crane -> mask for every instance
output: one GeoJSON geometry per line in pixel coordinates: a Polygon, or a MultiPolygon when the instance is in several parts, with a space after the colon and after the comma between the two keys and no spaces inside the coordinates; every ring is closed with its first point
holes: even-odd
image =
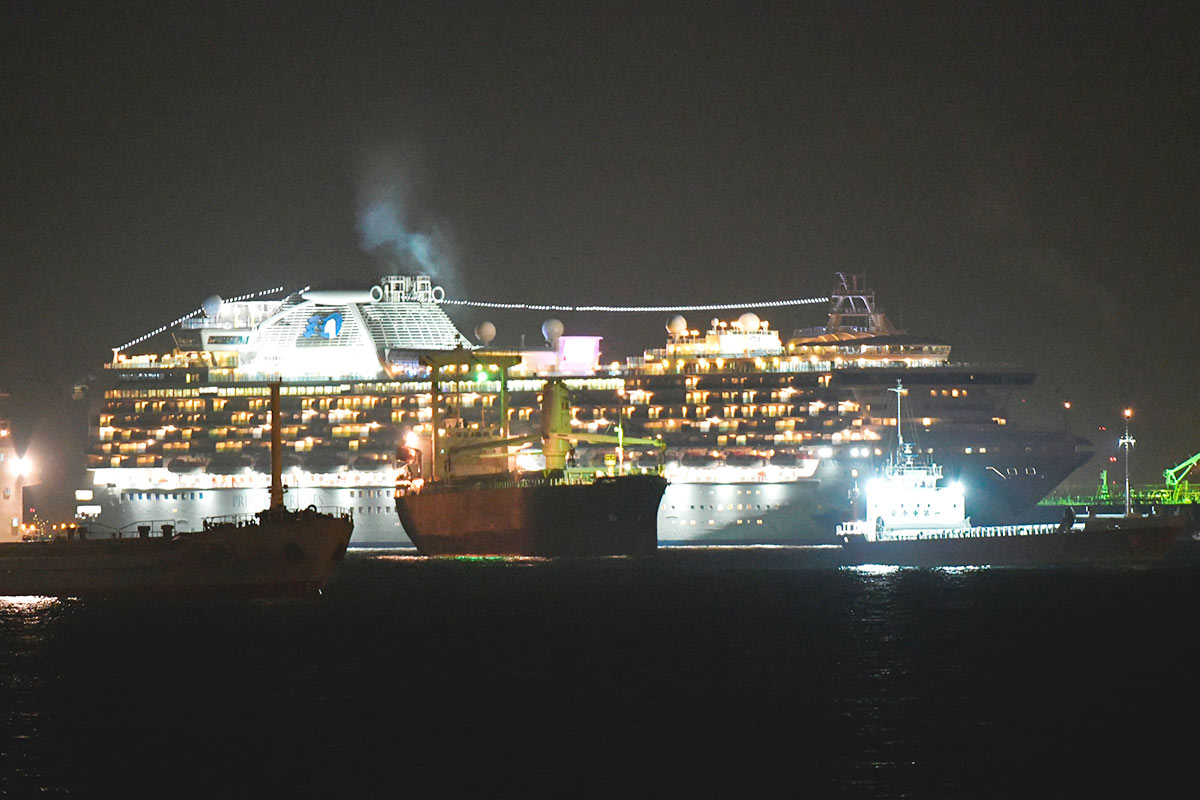
{"type": "Polygon", "coordinates": [[[1189,483],[1185,478],[1190,471],[1200,460],[1200,452],[1173,467],[1166,469],[1163,473],[1172,502],[1181,502],[1189,492],[1189,483]]]}

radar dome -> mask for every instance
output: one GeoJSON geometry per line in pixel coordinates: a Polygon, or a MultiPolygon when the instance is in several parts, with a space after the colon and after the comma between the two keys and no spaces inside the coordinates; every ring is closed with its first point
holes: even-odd
{"type": "Polygon", "coordinates": [[[760,319],[754,312],[745,312],[738,318],[738,322],[741,329],[746,332],[755,332],[759,331],[760,319]]]}
{"type": "Polygon", "coordinates": [[[557,319],[549,319],[544,322],[542,326],[542,333],[545,339],[548,343],[553,344],[563,334],[564,328],[563,323],[557,319]]]}
{"type": "Polygon", "coordinates": [[[223,300],[219,295],[213,294],[203,301],[201,308],[206,317],[215,318],[219,312],[223,304],[223,300]]]}
{"type": "Polygon", "coordinates": [[[680,315],[674,315],[667,320],[666,328],[669,333],[674,336],[681,336],[687,332],[687,323],[685,318],[680,315]]]}
{"type": "Polygon", "coordinates": [[[489,321],[483,321],[475,328],[475,336],[485,346],[489,344],[494,338],[496,334],[496,329],[494,324],[489,321]]]}

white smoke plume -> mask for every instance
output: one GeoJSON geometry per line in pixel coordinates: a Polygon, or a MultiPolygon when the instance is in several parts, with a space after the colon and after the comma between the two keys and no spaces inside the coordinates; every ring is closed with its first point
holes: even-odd
{"type": "Polygon", "coordinates": [[[389,268],[396,268],[405,273],[419,272],[444,282],[453,281],[455,261],[453,248],[449,239],[437,225],[415,219],[411,206],[412,170],[405,169],[401,159],[391,154],[377,152],[363,158],[359,173],[357,226],[362,248],[389,268]]]}

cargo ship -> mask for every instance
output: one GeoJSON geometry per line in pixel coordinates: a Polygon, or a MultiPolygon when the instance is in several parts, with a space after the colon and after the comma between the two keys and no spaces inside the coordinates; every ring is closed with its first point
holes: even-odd
{"type": "MultiPolygon", "coordinates": [[[[87,524],[56,526],[48,533],[43,529],[25,533],[22,541],[0,543],[0,595],[79,596],[137,596],[146,595],[240,597],[304,596],[319,593],[346,550],[352,533],[352,519],[347,512],[326,513],[313,507],[299,510],[287,509],[283,501],[280,439],[277,427],[272,438],[273,472],[268,508],[253,515],[206,519],[197,531],[178,531],[168,522],[156,529],[144,523],[128,534],[87,524]]],[[[273,388],[274,419],[278,421],[278,385],[273,388]]]]}
{"type": "Polygon", "coordinates": [[[346,551],[353,527],[348,516],[308,509],[211,520],[199,531],[179,532],[166,525],[155,531],[146,526],[129,536],[84,525],[63,526],[50,537],[17,542],[0,543],[0,595],[69,596],[122,596],[155,595],[182,597],[297,597],[318,594],[346,551]]]}
{"type": "MultiPolygon", "coordinates": [[[[503,425],[497,425],[494,436],[475,430],[472,435],[454,436],[449,425],[443,438],[441,421],[435,419],[427,452],[414,448],[406,462],[411,469],[398,487],[396,501],[398,517],[420,553],[432,556],[517,556],[550,557],[648,556],[657,549],[657,514],[667,483],[659,468],[627,464],[621,456],[625,447],[660,447],[661,441],[574,432],[569,428],[570,406],[564,381],[551,378],[542,388],[542,426],[537,435],[509,436],[503,425]],[[617,447],[616,455],[605,468],[576,466],[572,453],[579,442],[617,447]],[[542,469],[526,472],[515,465],[517,453],[526,453],[532,444],[540,450],[542,469]],[[432,466],[428,478],[423,473],[422,464],[432,466]]],[[[464,352],[427,359],[436,388],[442,367],[480,361],[479,355],[464,352]]],[[[501,370],[520,361],[519,355],[506,363],[502,354],[490,353],[486,357],[501,370]]]]}
{"type": "Polygon", "coordinates": [[[1012,524],[1000,526],[973,526],[965,513],[964,488],[959,482],[943,483],[944,475],[939,464],[916,452],[912,442],[904,439],[900,419],[904,387],[898,383],[894,390],[897,400],[897,444],[882,472],[867,479],[860,499],[865,511],[857,518],[837,526],[848,563],[931,567],[978,566],[1140,565],[1162,563],[1173,550],[1183,547],[1186,520],[1180,515],[1137,516],[1130,514],[1078,518],[1068,509],[1059,524],[1012,524]]]}
{"type": "MultiPolygon", "coordinates": [[[[849,495],[858,477],[876,469],[890,446],[886,389],[901,375],[910,387],[925,446],[951,476],[970,486],[969,511],[977,520],[999,522],[1019,518],[1091,456],[1090,443],[1064,430],[1028,428],[1009,418],[1014,395],[1031,387],[1036,375],[1020,368],[952,362],[950,345],[901,332],[889,321],[860,277],[839,275],[829,297],[828,324],[783,335],[751,312],[694,331],[678,313],[668,320],[665,345],[625,359],[601,359],[601,336],[564,334],[561,325],[543,325],[544,345],[516,350],[521,359],[503,374],[489,366],[494,326],[480,322],[470,339],[445,315],[446,294],[426,276],[391,275],[366,291],[309,290],[210,301],[156,334],[117,349],[91,391],[87,481],[77,492],[78,517],[127,531],[146,522],[193,528],[202,517],[252,512],[266,484],[266,383],[276,373],[283,380],[284,476],[295,504],[350,508],[355,518],[354,545],[413,544],[396,513],[394,492],[405,475],[406,439],[430,439],[434,414],[470,434],[504,422],[513,437],[540,433],[542,386],[553,377],[568,390],[571,434],[625,435],[664,443],[665,491],[657,522],[659,543],[796,544],[833,541],[836,524],[851,518],[849,495]],[[480,363],[446,370],[436,394],[421,356],[460,349],[480,354],[480,363]]],[[[577,467],[605,468],[608,449],[580,440],[573,458],[577,467]]],[[[657,462],[658,449],[628,447],[624,457],[633,464],[657,462]]],[[[546,469],[543,457],[527,452],[513,457],[526,473],[546,469]]]]}

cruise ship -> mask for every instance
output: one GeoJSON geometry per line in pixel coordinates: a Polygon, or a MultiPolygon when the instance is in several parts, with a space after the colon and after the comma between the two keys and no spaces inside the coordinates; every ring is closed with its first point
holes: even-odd
{"type": "MultiPolygon", "coordinates": [[[[410,544],[397,516],[394,491],[406,468],[399,453],[430,439],[436,401],[440,428],[460,428],[466,435],[504,424],[512,437],[539,430],[541,390],[548,378],[563,380],[569,392],[571,425],[580,431],[663,439],[670,483],[659,510],[659,543],[796,543],[833,540],[837,523],[849,519],[851,493],[888,451],[887,388],[902,376],[921,426],[918,445],[937,455],[947,474],[971,485],[975,519],[1002,521],[1031,507],[1090,456],[1090,444],[1067,432],[1018,427],[1003,414],[1006,395],[1035,381],[1030,371],[954,363],[949,346],[896,331],[859,277],[839,276],[831,296],[828,325],[783,336],[752,312],[695,330],[678,314],[668,321],[666,345],[625,360],[600,364],[600,336],[565,335],[556,320],[545,324],[546,346],[504,354],[513,367],[501,371],[488,361],[494,326],[481,322],[472,343],[443,311],[444,292],[426,276],[386,276],[368,291],[300,291],[281,297],[206,301],[202,309],[170,328],[171,347],[155,352],[152,337],[138,347],[116,350],[93,397],[87,483],[76,492],[78,517],[118,530],[165,523],[193,530],[203,518],[256,510],[269,479],[268,385],[281,380],[288,505],[350,508],[354,515],[354,545],[410,544]],[[477,352],[454,373],[440,375],[436,397],[421,354],[460,348],[477,352]]],[[[571,455],[573,465],[605,469],[614,453],[580,443],[571,455]]],[[[512,456],[527,471],[543,467],[535,447],[512,456]]],[[[617,453],[620,460],[659,457],[631,446],[617,453]]]]}
{"type": "Polygon", "coordinates": [[[907,404],[918,424],[914,445],[941,463],[947,476],[970,489],[970,515],[982,524],[999,524],[1020,518],[1092,455],[1091,443],[1064,430],[1035,429],[1017,424],[1006,412],[1016,393],[1031,388],[1036,374],[1017,368],[954,362],[949,344],[899,331],[881,310],[862,276],[837,274],[826,326],[796,330],[786,341],[766,321],[749,312],[730,322],[714,319],[703,333],[678,316],[669,320],[667,346],[630,360],[622,372],[630,419],[639,435],[661,435],[671,446],[668,477],[673,481],[660,511],[659,541],[721,543],[827,541],[839,522],[851,519],[851,501],[864,481],[880,471],[894,442],[895,416],[889,409],[889,390],[900,379],[908,389],[907,404]]]}

